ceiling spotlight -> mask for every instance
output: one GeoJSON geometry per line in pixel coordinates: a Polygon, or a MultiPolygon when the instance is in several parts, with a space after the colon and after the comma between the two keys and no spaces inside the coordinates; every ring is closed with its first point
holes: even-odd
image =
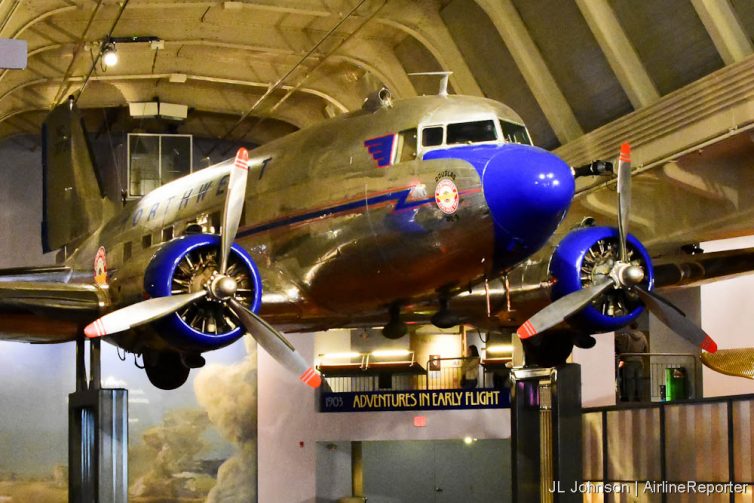
{"type": "Polygon", "coordinates": [[[103,44],[102,52],[102,56],[103,62],[106,66],[115,66],[118,62],[118,57],[117,50],[114,43],[110,41],[103,44]]]}

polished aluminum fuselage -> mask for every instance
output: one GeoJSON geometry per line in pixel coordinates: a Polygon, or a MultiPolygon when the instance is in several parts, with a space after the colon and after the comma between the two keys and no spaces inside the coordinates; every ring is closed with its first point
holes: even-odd
{"type": "MultiPolygon", "coordinates": [[[[416,156],[399,152],[395,164],[380,168],[364,144],[366,140],[414,128],[442,123],[504,118],[520,124],[522,120],[506,106],[487,99],[451,96],[417,98],[371,112],[361,111],[308,128],[251,151],[246,206],[236,241],[247,249],[260,268],[265,287],[261,314],[273,323],[291,330],[363,325],[396,301],[406,306],[436,296],[439,290],[459,291],[490,272],[493,252],[493,225],[476,168],[461,159],[421,160],[421,146],[416,156]],[[435,202],[434,191],[439,179],[452,177],[461,197],[457,212],[446,216],[435,202]]],[[[136,301],[143,294],[143,271],[158,246],[198,225],[205,232],[218,232],[232,159],[157,188],[139,201],[128,204],[120,214],[80,245],[69,261],[85,280],[100,245],[107,250],[109,289],[115,307],[136,301]]]]}

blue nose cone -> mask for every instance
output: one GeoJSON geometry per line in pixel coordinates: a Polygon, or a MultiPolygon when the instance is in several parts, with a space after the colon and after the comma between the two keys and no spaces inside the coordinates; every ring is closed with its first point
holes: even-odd
{"type": "Polygon", "coordinates": [[[497,153],[487,162],[482,175],[483,191],[496,228],[496,256],[503,266],[510,260],[519,260],[541,248],[553,233],[567,212],[574,194],[575,184],[570,167],[558,157],[543,149],[524,145],[508,144],[498,149],[497,153]]]}

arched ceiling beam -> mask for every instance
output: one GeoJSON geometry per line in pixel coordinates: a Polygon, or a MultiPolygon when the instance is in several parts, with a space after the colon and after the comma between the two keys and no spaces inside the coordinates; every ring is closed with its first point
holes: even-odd
{"type": "Polygon", "coordinates": [[[417,92],[393,50],[386,47],[383,43],[375,41],[368,41],[355,38],[350,40],[337,52],[331,56],[330,60],[342,60],[351,62],[373,74],[386,84],[397,97],[409,97],[416,96],[417,92]],[[359,57],[353,56],[358,53],[359,57]]]}
{"type": "Polygon", "coordinates": [[[566,99],[548,68],[540,52],[527,30],[523,21],[511,0],[476,0],[493,23],[507,47],[559,141],[564,144],[583,135],[583,131],[566,99]]]}
{"type": "Polygon", "coordinates": [[[752,53],[754,49],[751,42],[745,33],[735,13],[731,4],[728,0],[690,0],[722,59],[728,65],[743,59],[752,53]]]}
{"type": "MultiPolygon", "coordinates": [[[[153,80],[157,78],[164,78],[170,75],[128,75],[118,76],[108,75],[106,76],[94,76],[89,79],[93,82],[102,82],[112,84],[119,92],[123,99],[117,103],[106,103],[101,106],[124,106],[130,101],[140,101],[144,99],[133,95],[140,90],[126,87],[129,83],[136,83],[140,81],[153,80]]],[[[314,118],[310,107],[306,110],[299,106],[293,105],[285,111],[279,111],[270,118],[286,122],[298,128],[324,118],[323,113],[314,118]]],[[[216,112],[236,117],[241,112],[240,108],[233,108],[229,106],[224,108],[217,107],[213,108],[199,102],[186,103],[186,100],[180,100],[189,106],[198,110],[216,112]]],[[[63,79],[45,79],[45,82],[39,82],[35,85],[58,84],[63,79]]],[[[82,82],[85,77],[79,76],[70,77],[69,82],[82,82]]],[[[241,101],[234,97],[231,102],[235,103],[241,101]]],[[[39,107],[38,110],[49,110],[49,108],[39,107]]],[[[92,104],[82,108],[92,108],[92,104]]],[[[8,114],[12,116],[13,111],[8,114]]],[[[1,123],[5,119],[0,119],[1,123]]]]}
{"type": "Polygon", "coordinates": [[[28,29],[36,24],[46,20],[49,17],[70,11],[79,9],[80,7],[74,4],[54,9],[35,15],[33,18],[29,20],[14,32],[9,38],[17,38],[21,35],[28,29]]]}
{"type": "Polygon", "coordinates": [[[378,16],[375,20],[379,23],[392,27],[410,35],[423,45],[433,56],[443,69],[453,71],[451,81],[456,93],[483,97],[483,93],[445,24],[438,11],[438,6],[433,2],[417,2],[413,0],[389,3],[390,8],[399,10],[392,16],[386,15],[378,16]]]}
{"type": "MultiPolygon", "coordinates": [[[[181,75],[185,76],[187,80],[193,80],[228,85],[253,87],[258,88],[266,88],[271,84],[267,83],[223,78],[210,76],[189,74],[166,74],[108,75],[94,76],[90,79],[97,81],[114,81],[123,80],[156,79],[154,80],[164,79],[168,80],[175,75],[181,75]]],[[[331,104],[341,112],[345,113],[349,111],[340,101],[329,95],[314,89],[306,88],[298,88],[298,91],[318,97],[331,104]]],[[[43,78],[29,81],[20,84],[0,95],[0,102],[5,98],[19,90],[35,85],[61,82],[61,78],[43,78]]],[[[72,82],[82,82],[84,77],[80,76],[75,76],[68,79],[72,82]]],[[[280,87],[284,90],[291,90],[293,86],[284,85],[280,87]]]]}
{"type": "MultiPolygon", "coordinates": [[[[392,51],[387,51],[379,41],[366,41],[358,39],[352,39],[345,44],[341,51],[329,56],[328,61],[343,61],[358,68],[366,69],[372,73],[390,87],[392,91],[401,96],[415,96],[416,92],[397,59],[392,51]],[[376,67],[374,63],[379,63],[380,67],[376,67]]],[[[218,42],[209,40],[175,40],[171,41],[165,41],[166,45],[204,46],[209,47],[225,48],[255,52],[272,52],[285,55],[298,55],[295,51],[286,48],[218,42]]],[[[321,60],[322,55],[317,54],[310,58],[315,61],[321,60]]],[[[333,99],[334,92],[325,92],[333,99]]],[[[315,88],[308,88],[311,92],[315,88]]],[[[342,88],[337,90],[342,93],[342,88]]],[[[323,89],[319,90],[324,93],[323,89]]]]}
{"type": "Polygon", "coordinates": [[[576,0],[577,5],[596,39],[607,60],[634,108],[637,109],[650,104],[658,100],[660,95],[636,52],[625,33],[610,5],[604,0],[576,0]]]}
{"type": "MultiPolygon", "coordinates": [[[[323,7],[321,2],[309,0],[280,0],[226,1],[206,1],[196,0],[188,2],[180,2],[194,6],[205,6],[209,8],[220,8],[232,11],[246,8],[251,9],[255,9],[286,14],[296,14],[317,17],[327,17],[335,14],[323,7]]],[[[180,3],[163,1],[164,2],[153,2],[141,4],[134,4],[133,8],[154,8],[159,9],[180,7],[180,3]]]]}
{"type": "MultiPolygon", "coordinates": [[[[432,21],[424,23],[429,26],[438,25],[440,31],[436,33],[434,28],[425,33],[426,29],[408,25],[404,22],[378,14],[375,21],[408,34],[424,44],[443,66],[454,71],[453,83],[456,89],[467,94],[482,95],[481,91],[435,8],[430,9],[434,15],[432,21]],[[451,51],[451,56],[444,56],[442,51],[451,51]]],[[[342,49],[329,58],[337,57],[346,61],[355,62],[359,67],[367,69],[385,83],[398,96],[405,97],[416,96],[416,91],[402,66],[395,55],[393,49],[382,42],[370,38],[366,39],[355,38],[348,41],[342,49]]],[[[252,0],[238,3],[233,8],[277,10],[284,13],[322,17],[333,16],[337,17],[338,13],[315,8],[316,1],[304,3],[289,1],[280,6],[277,0],[252,0]]],[[[176,43],[183,42],[198,45],[223,45],[229,48],[234,48],[286,54],[300,54],[288,46],[272,47],[269,40],[263,45],[223,43],[205,40],[183,41],[175,40],[167,43],[176,43]]],[[[137,4],[129,5],[129,9],[142,8],[150,8],[156,5],[175,8],[181,7],[181,3],[162,2],[157,4],[137,4]]],[[[401,9],[412,9],[412,17],[419,17],[426,14],[412,1],[403,1],[401,9]]],[[[218,5],[218,2],[189,2],[193,7],[199,4],[218,5]]],[[[321,53],[314,52],[313,57],[322,57],[321,53]]],[[[405,14],[401,11],[396,17],[402,18],[405,14]]],[[[347,36],[348,32],[338,32],[347,36]]]]}
{"type": "MultiPolygon", "coordinates": [[[[317,96],[331,104],[338,110],[342,112],[347,112],[348,108],[339,100],[334,97],[334,91],[309,87],[299,88],[300,92],[317,96]]],[[[223,81],[226,83],[237,85],[249,85],[255,87],[267,87],[270,83],[265,83],[253,81],[248,81],[237,79],[224,79],[220,77],[201,75],[193,75],[189,73],[182,72],[189,78],[208,81],[215,78],[219,82],[223,81]]],[[[215,43],[207,41],[174,41],[169,44],[196,45],[204,45],[218,47],[231,47],[237,49],[259,51],[259,48],[252,49],[246,46],[242,46],[238,44],[231,44],[215,43]]],[[[39,47],[29,52],[28,57],[30,61],[32,57],[41,54],[68,46],[74,46],[73,42],[66,44],[55,44],[39,47]]],[[[0,96],[0,100],[14,91],[19,87],[17,86],[0,96]]],[[[170,74],[160,74],[154,78],[169,78],[170,74]]],[[[281,86],[286,90],[292,89],[292,86],[281,86]]],[[[293,54],[291,50],[289,54],[293,54]]],[[[1,79],[3,74],[0,74],[1,79]]]]}

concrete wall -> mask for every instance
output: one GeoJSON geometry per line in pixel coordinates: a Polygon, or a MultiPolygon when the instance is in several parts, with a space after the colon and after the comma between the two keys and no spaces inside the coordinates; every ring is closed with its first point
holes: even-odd
{"type": "Polygon", "coordinates": [[[588,349],[573,348],[573,362],[581,365],[582,401],[583,407],[593,407],[615,405],[615,371],[614,332],[594,335],[597,342],[594,348],[588,349]]]}
{"type": "Polygon", "coordinates": [[[42,175],[41,150],[38,139],[30,136],[17,136],[0,142],[0,203],[2,207],[0,214],[0,235],[3,239],[0,261],[0,268],[36,265],[44,265],[54,262],[54,254],[43,255],[40,236],[42,215],[42,175]]]}
{"type": "MultiPolygon", "coordinates": [[[[747,275],[740,277],[701,286],[701,314],[702,328],[716,340],[720,349],[745,347],[754,348],[754,275],[747,275]]],[[[703,375],[705,396],[718,396],[754,393],[754,381],[720,374],[704,367],[703,375]]],[[[708,252],[742,248],[754,247],[754,236],[735,239],[703,243],[702,248],[708,252]]]]}

